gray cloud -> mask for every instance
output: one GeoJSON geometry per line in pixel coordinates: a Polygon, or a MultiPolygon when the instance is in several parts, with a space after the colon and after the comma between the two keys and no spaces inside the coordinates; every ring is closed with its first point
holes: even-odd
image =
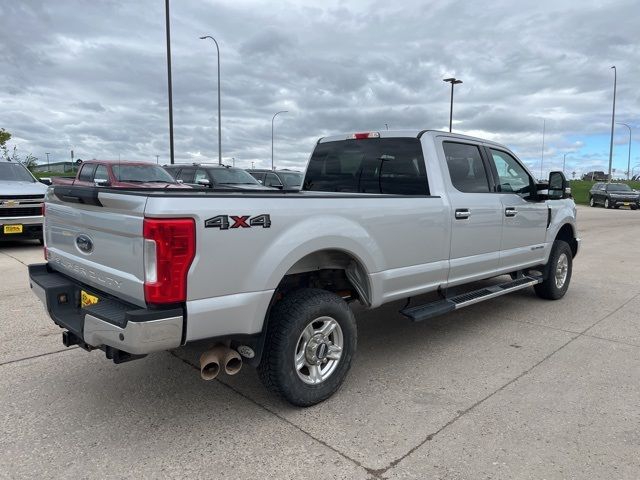
{"type": "MultiPolygon", "coordinates": [[[[546,0],[525,5],[504,0],[483,4],[459,1],[428,3],[355,0],[346,4],[335,0],[311,6],[306,2],[211,1],[172,1],[172,34],[176,156],[179,161],[215,159],[217,148],[216,52],[212,42],[199,40],[198,36],[212,34],[220,42],[222,71],[223,155],[228,162],[234,156],[240,165],[267,165],[270,161],[271,117],[276,110],[290,111],[276,120],[276,164],[302,168],[317,137],[344,131],[390,128],[447,128],[450,91],[441,79],[452,74],[465,80],[456,89],[454,116],[456,130],[505,142],[534,167],[540,156],[542,119],[546,119],[545,164],[554,165],[571,152],[571,167],[581,170],[606,158],[609,150],[586,140],[609,134],[613,63],[618,67],[618,119],[637,125],[640,93],[634,86],[640,72],[635,19],[637,0],[583,1],[579,6],[546,0]]],[[[158,2],[68,0],[54,4],[41,0],[27,0],[0,4],[0,17],[15,28],[0,30],[0,125],[13,133],[19,148],[43,158],[45,150],[66,159],[73,148],[81,158],[91,158],[168,159],[168,132],[164,38],[164,10],[158,2]]],[[[626,162],[626,128],[616,131],[616,160],[626,162]]]]}

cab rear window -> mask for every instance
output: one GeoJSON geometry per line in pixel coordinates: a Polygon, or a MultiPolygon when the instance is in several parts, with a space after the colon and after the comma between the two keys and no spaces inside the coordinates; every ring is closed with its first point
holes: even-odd
{"type": "Polygon", "coordinates": [[[321,143],[316,146],[309,163],[303,185],[303,190],[312,191],[410,195],[429,195],[429,191],[425,166],[420,140],[414,138],[375,138],[371,139],[347,140],[321,143]]]}

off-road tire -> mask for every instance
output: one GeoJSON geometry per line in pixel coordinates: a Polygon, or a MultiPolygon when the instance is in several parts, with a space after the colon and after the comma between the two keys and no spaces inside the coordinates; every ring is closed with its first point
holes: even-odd
{"type": "Polygon", "coordinates": [[[568,288],[571,279],[573,255],[569,244],[561,240],[556,240],[553,245],[549,260],[544,271],[544,281],[534,286],[535,293],[541,298],[552,300],[556,300],[562,298],[565,294],[568,288]],[[566,277],[561,287],[558,287],[556,283],[556,272],[560,258],[564,255],[568,263],[566,277]]]}
{"type": "Polygon", "coordinates": [[[262,359],[258,367],[259,377],[267,389],[281,396],[293,405],[305,407],[320,403],[335,393],[343,382],[350,368],[352,359],[356,352],[357,340],[357,329],[354,315],[345,301],[334,293],[320,289],[305,288],[289,293],[273,307],[270,313],[262,359]],[[331,375],[321,383],[312,385],[305,383],[299,378],[294,361],[298,340],[303,330],[312,320],[326,316],[333,318],[341,327],[343,338],[343,350],[337,366],[331,375]]]}

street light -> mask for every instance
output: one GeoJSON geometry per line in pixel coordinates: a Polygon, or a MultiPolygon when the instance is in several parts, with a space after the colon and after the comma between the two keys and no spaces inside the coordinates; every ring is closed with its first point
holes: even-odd
{"type": "Polygon", "coordinates": [[[562,171],[564,175],[565,171],[566,155],[567,155],[566,152],[563,156],[563,164],[562,171]]]}
{"type": "Polygon", "coordinates": [[[543,123],[542,142],[541,158],[540,175],[540,180],[542,180],[543,176],[543,171],[544,151],[545,141],[546,123],[546,119],[543,119],[543,123]]]}
{"type": "Polygon", "coordinates": [[[449,132],[453,131],[452,130],[452,119],[453,103],[454,85],[457,84],[462,84],[463,82],[464,81],[454,78],[443,79],[444,83],[445,82],[451,83],[451,92],[450,107],[450,111],[449,132]]]}
{"type": "Polygon", "coordinates": [[[621,122],[615,122],[618,124],[626,126],[629,130],[629,136],[628,157],[627,176],[627,180],[631,179],[630,178],[630,163],[631,143],[631,126],[625,123],[621,122]]]}
{"type": "Polygon", "coordinates": [[[50,153],[48,152],[46,152],[47,160],[47,168],[48,166],[47,170],[50,170],[49,157],[50,153]]]}
{"type": "Polygon", "coordinates": [[[274,120],[276,116],[282,113],[288,113],[288,111],[279,111],[274,114],[272,118],[271,133],[271,162],[272,170],[275,170],[274,165],[274,120]]]}
{"type": "Polygon", "coordinates": [[[209,35],[200,37],[200,39],[204,40],[208,38],[212,40],[215,44],[217,51],[217,64],[218,86],[218,145],[219,161],[219,165],[223,164],[222,163],[221,158],[221,94],[220,71],[220,54],[219,47],[218,43],[214,37],[209,35]]]}
{"type": "Polygon", "coordinates": [[[175,159],[174,156],[173,120],[172,84],[171,53],[170,26],[170,13],[169,0],[165,0],[165,14],[166,36],[167,71],[168,101],[169,125],[170,158],[170,164],[174,164],[175,159]]]}
{"type": "Polygon", "coordinates": [[[615,66],[612,66],[611,69],[614,69],[614,80],[613,103],[611,127],[610,146],[609,159],[608,176],[609,174],[608,182],[611,182],[612,172],[612,159],[613,147],[614,135],[615,113],[616,90],[617,82],[617,70],[615,66]]]}

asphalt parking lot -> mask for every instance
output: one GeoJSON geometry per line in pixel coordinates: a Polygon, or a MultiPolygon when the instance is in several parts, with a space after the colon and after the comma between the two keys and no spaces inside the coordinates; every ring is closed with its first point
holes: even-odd
{"type": "Polygon", "coordinates": [[[640,211],[578,208],[581,250],[575,262],[571,287],[564,299],[554,302],[540,300],[529,289],[423,323],[413,324],[397,313],[399,303],[359,314],[359,355],[343,388],[326,402],[308,409],[296,409],[265,392],[252,368],[245,368],[236,376],[203,383],[195,366],[202,344],[115,366],[100,353],[62,347],[60,333],[29,288],[25,265],[42,261],[42,248],[36,243],[0,244],[0,478],[118,477],[301,478],[312,479],[351,478],[510,478],[640,478],[640,211]]]}

